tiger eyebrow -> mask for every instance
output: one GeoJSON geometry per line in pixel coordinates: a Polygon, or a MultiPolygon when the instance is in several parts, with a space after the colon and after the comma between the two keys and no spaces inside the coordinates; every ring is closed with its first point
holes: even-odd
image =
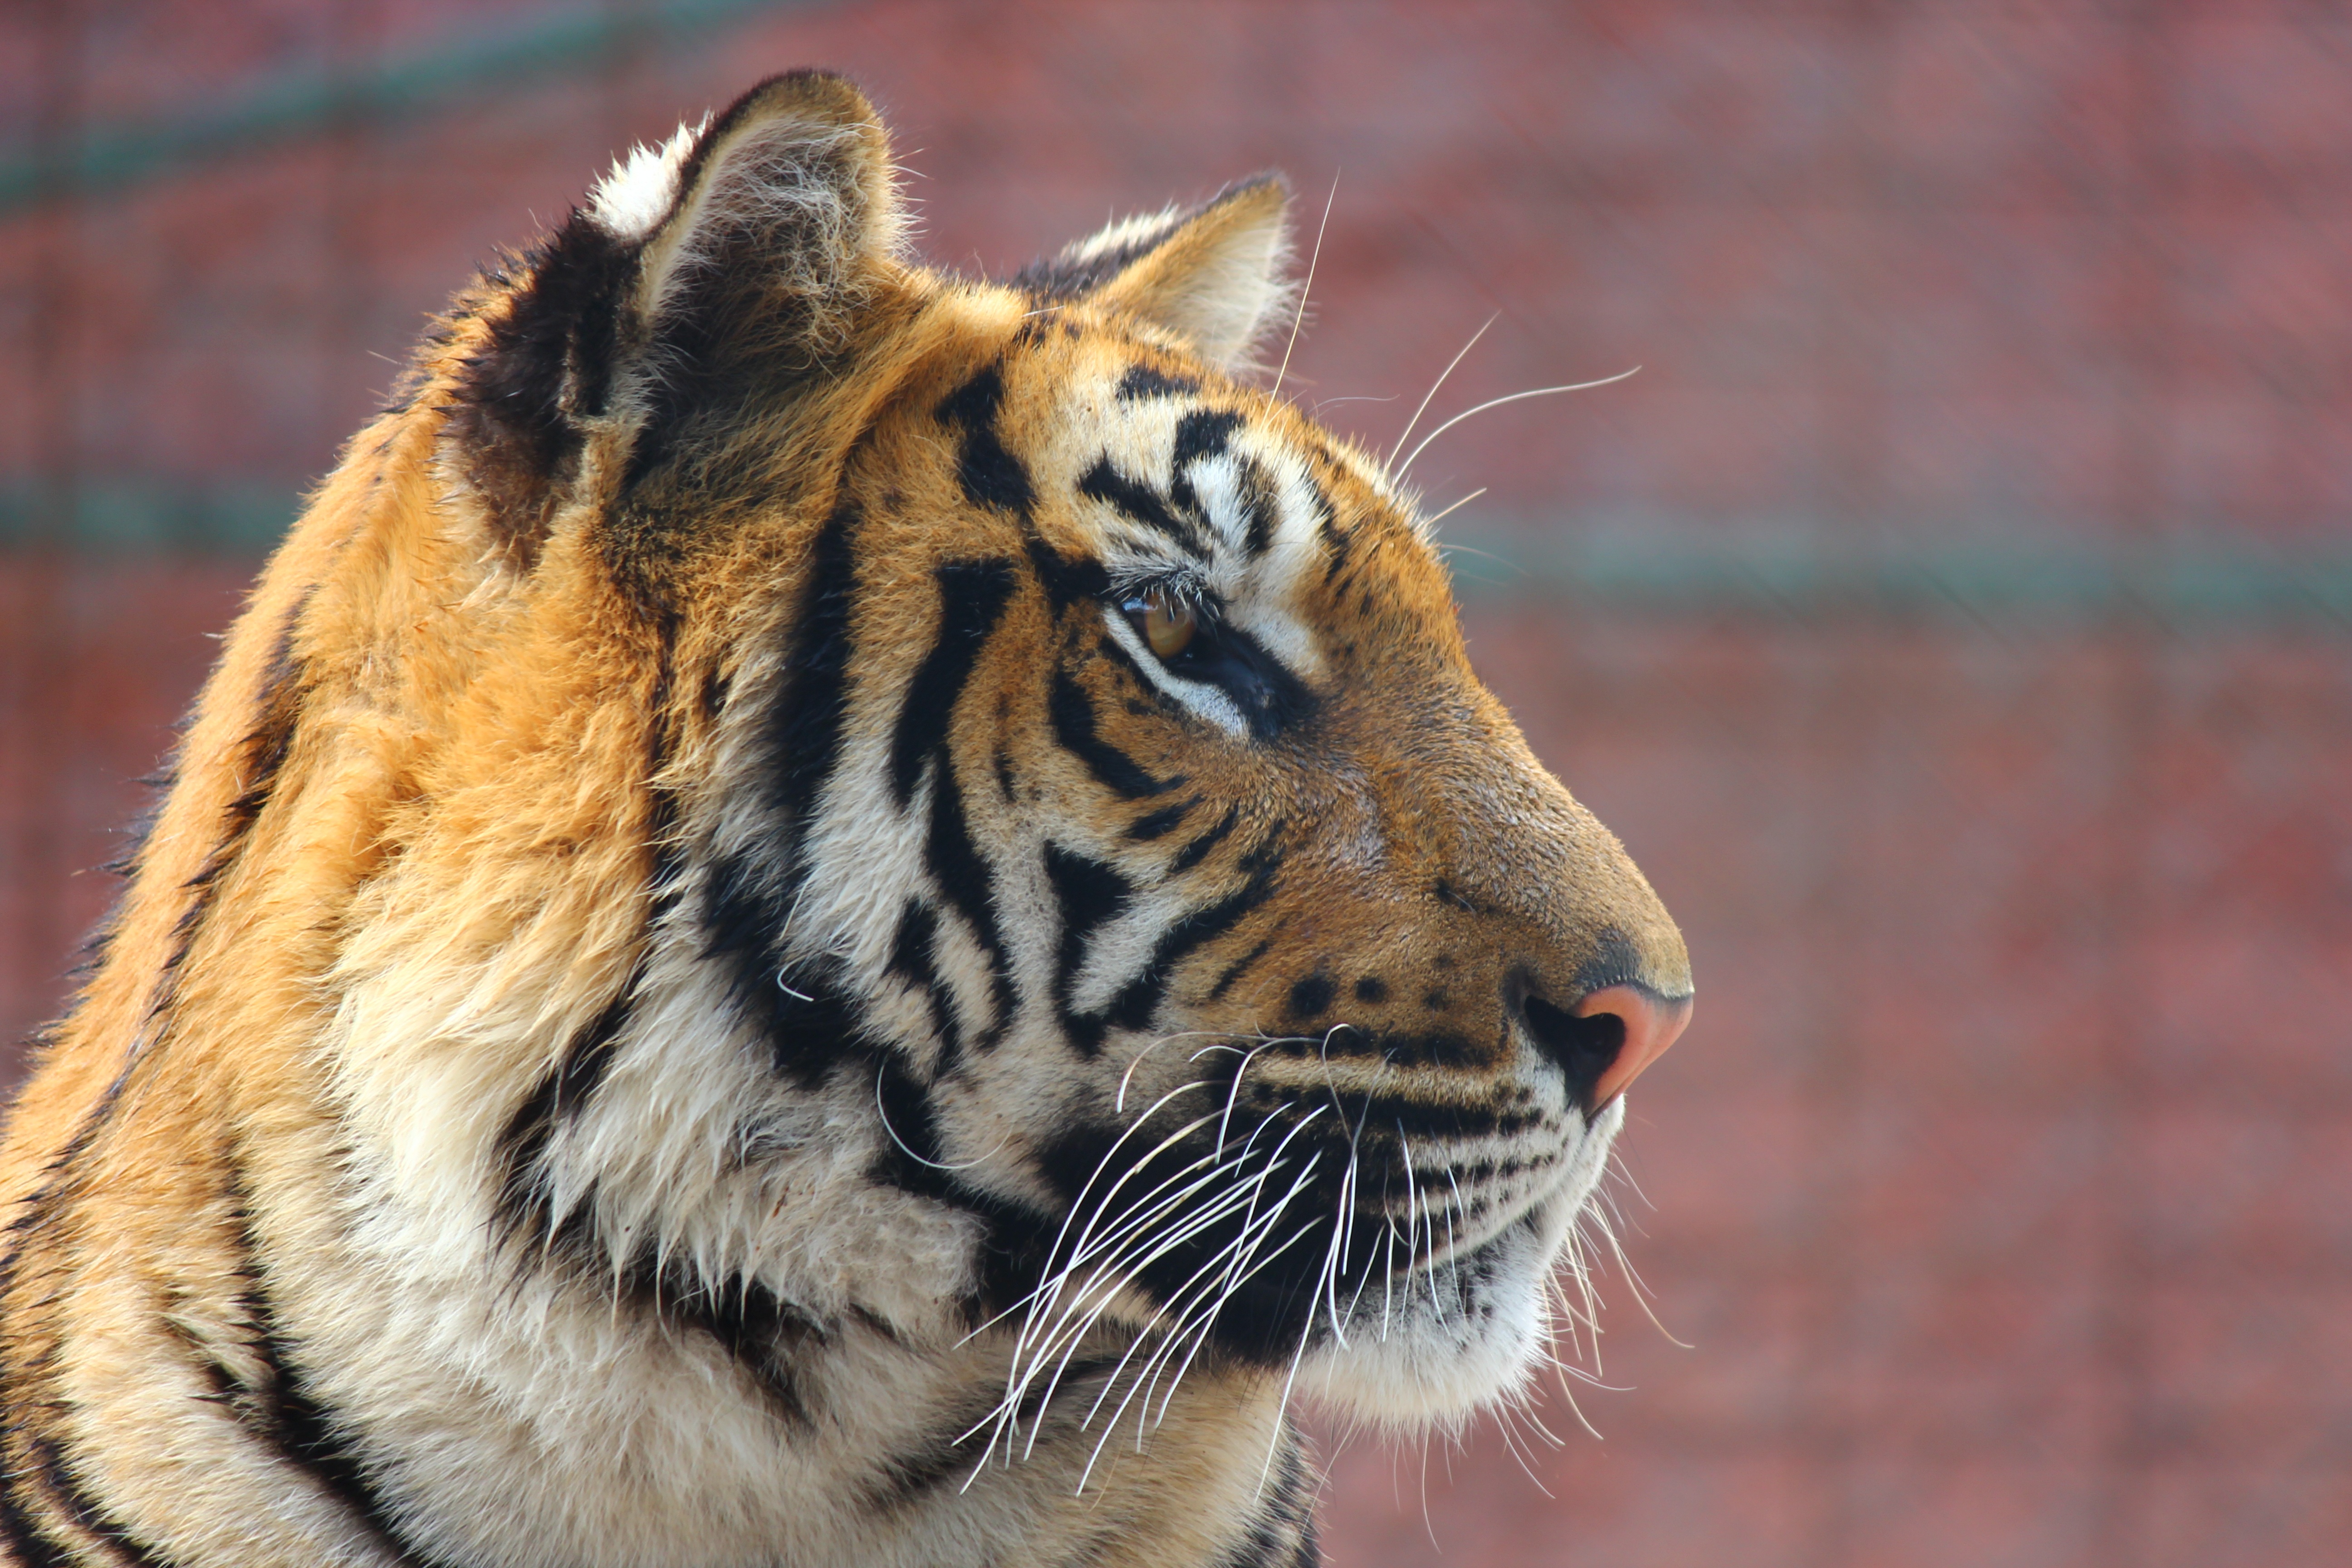
{"type": "Polygon", "coordinates": [[[1114,508],[1133,521],[1151,528],[1199,552],[1204,550],[1207,542],[1194,524],[1173,514],[1159,493],[1149,486],[1119,473],[1106,457],[1097,459],[1077,483],[1080,493],[1114,508]]]}
{"type": "Polygon", "coordinates": [[[1213,615],[1223,608],[1223,599],[1202,579],[1203,565],[1189,558],[1179,563],[1139,565],[1125,570],[1113,569],[1108,574],[1110,593],[1125,597],[1159,589],[1172,594],[1189,607],[1213,615]]]}

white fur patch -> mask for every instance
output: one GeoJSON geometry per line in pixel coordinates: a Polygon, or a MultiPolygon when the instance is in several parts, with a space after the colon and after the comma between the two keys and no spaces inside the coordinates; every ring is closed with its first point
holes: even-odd
{"type": "Polygon", "coordinates": [[[1081,264],[1132,247],[1139,247],[1165,237],[1175,226],[1183,211],[1172,204],[1158,213],[1134,216],[1115,221],[1094,235],[1068,245],[1060,255],[1066,263],[1081,264]]]}
{"type": "Polygon", "coordinates": [[[685,161],[709,123],[708,115],[693,125],[681,124],[667,142],[657,146],[636,145],[616,162],[612,171],[595,186],[589,198],[588,210],[593,220],[617,239],[642,241],[671,209],[677,197],[680,174],[685,161]]]}

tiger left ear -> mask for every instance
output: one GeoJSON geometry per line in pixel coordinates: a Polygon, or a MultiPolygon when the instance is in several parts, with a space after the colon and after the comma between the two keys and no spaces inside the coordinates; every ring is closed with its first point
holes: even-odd
{"type": "Polygon", "coordinates": [[[1177,334],[1204,358],[1230,371],[1253,368],[1253,349],[1286,320],[1297,296],[1289,278],[1289,189],[1277,176],[1263,176],[1226,189],[1200,207],[1124,220],[1066,248],[1058,258],[1015,280],[1050,300],[1083,300],[1129,314],[1177,334]]]}
{"type": "Polygon", "coordinates": [[[457,378],[449,410],[451,470],[483,501],[493,549],[527,567],[563,499],[580,483],[591,436],[625,453],[624,486],[661,461],[679,430],[750,384],[768,388],[816,379],[827,357],[844,353],[902,239],[904,224],[891,178],[889,141],[870,103],[845,79],[811,70],[773,78],[751,90],[719,116],[627,158],[520,266],[495,273],[475,308],[485,324],[457,378]]]}

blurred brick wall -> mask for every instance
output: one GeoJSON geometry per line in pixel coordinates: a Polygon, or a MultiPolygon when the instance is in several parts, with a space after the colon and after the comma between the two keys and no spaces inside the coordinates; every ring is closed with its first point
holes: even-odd
{"type": "Polygon", "coordinates": [[[1445,437],[1416,468],[1435,506],[1488,486],[1446,529],[1507,555],[1598,539],[1735,562],[1759,543],[1835,563],[1984,547],[2011,577],[1931,612],[1717,577],[1645,597],[1464,557],[1474,656],[1553,766],[1624,837],[1690,934],[1704,1004],[1690,1038],[1642,1082],[1627,1141],[1626,1244],[1673,1345],[1609,1269],[1603,1389],[1580,1391],[1597,1441],[1551,1395],[1524,1466],[1491,1423],[1454,1450],[1342,1449],[1327,1522],[1336,1564],[2323,1564],[2344,1561],[2352,1521],[2352,637],[2259,594],[2228,619],[2191,616],[2149,586],[2162,552],[2189,545],[2260,581],[2318,572],[2352,550],[2352,19],[2334,5],[809,5],[682,37],[648,25],[603,56],[409,111],[350,97],[317,130],[128,184],[68,177],[57,154],[91,127],[177,123],[287,81],[576,16],[548,3],[247,0],[236,5],[66,5],[0,14],[0,150],[47,152],[49,198],[0,212],[0,1030],[12,1037],[55,1007],[69,948],[108,898],[107,860],[252,564],[222,552],[321,471],[466,264],[561,213],[614,152],[784,66],[830,62],[868,82],[892,116],[933,258],[1002,271],[1104,220],[1268,165],[1291,173],[1311,228],[1339,181],[1291,387],[1383,449],[1454,350],[1499,311],[1421,426],[1490,395],[1646,366],[1623,385],[1497,410],[1445,437]],[[2131,592],[2053,611],[2033,574],[2082,554],[2131,592]]]}

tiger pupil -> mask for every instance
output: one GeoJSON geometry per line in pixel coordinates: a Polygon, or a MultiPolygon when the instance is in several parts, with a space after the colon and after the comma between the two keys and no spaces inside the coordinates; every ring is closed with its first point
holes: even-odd
{"type": "Polygon", "coordinates": [[[1197,613],[1192,607],[1177,603],[1163,590],[1155,590],[1128,601],[1123,608],[1156,657],[1165,660],[1180,655],[1192,641],[1197,629],[1197,613]]]}

